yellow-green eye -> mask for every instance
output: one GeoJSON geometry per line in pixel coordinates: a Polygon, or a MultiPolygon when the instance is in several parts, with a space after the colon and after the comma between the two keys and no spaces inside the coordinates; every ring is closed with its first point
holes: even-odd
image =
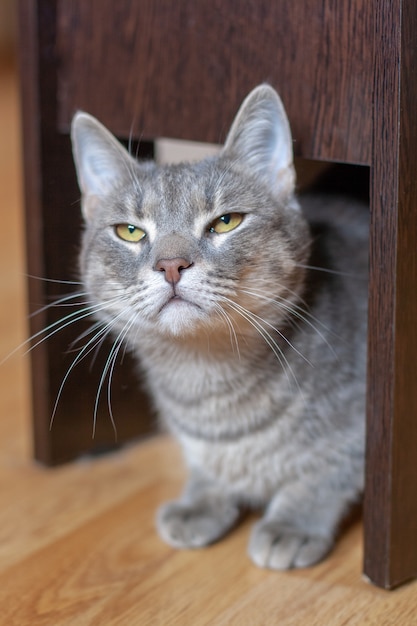
{"type": "Polygon", "coordinates": [[[146,233],[141,229],[131,224],[118,224],[115,228],[116,233],[118,237],[125,241],[130,242],[137,243],[146,236],[146,233]]]}
{"type": "Polygon", "coordinates": [[[209,230],[210,233],[216,233],[220,234],[229,232],[233,230],[239,226],[243,219],[243,215],[238,213],[229,213],[222,216],[218,218],[210,225],[209,230]]]}

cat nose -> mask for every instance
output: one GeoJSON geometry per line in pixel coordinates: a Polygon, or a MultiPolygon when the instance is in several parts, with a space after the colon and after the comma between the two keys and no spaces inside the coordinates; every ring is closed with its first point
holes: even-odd
{"type": "Polygon", "coordinates": [[[172,284],[177,284],[180,280],[182,271],[190,267],[192,264],[190,261],[184,258],[174,258],[170,259],[159,259],[156,263],[154,267],[155,271],[159,271],[164,272],[166,281],[172,284]]]}

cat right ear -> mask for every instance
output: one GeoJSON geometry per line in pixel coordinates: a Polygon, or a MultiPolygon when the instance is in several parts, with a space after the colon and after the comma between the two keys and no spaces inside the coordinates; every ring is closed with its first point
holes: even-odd
{"type": "Polygon", "coordinates": [[[288,120],[284,107],[276,91],[270,85],[262,84],[257,87],[246,97],[237,114],[230,130],[223,149],[223,153],[249,170],[268,185],[273,193],[287,197],[294,192],[295,184],[295,173],[293,162],[292,137],[288,120]]]}
{"type": "Polygon", "coordinates": [[[87,220],[91,215],[100,198],[107,195],[122,181],[131,175],[133,160],[125,149],[107,129],[91,115],[79,111],[73,118],[71,129],[72,148],[79,186],[82,193],[82,206],[84,215],[87,220]]]}

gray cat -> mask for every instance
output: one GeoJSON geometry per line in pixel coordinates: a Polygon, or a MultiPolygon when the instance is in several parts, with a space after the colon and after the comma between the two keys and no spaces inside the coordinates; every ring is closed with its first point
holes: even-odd
{"type": "Polygon", "coordinates": [[[197,548],[214,542],[235,526],[244,508],[262,509],[264,517],[253,526],[248,553],[257,566],[275,569],[309,566],[323,558],[332,546],[341,518],[362,493],[364,474],[364,408],[366,359],[367,249],[367,210],[341,199],[306,198],[302,210],[294,195],[295,183],[291,133],[283,105],[273,88],[263,84],[248,94],[218,155],[194,164],[159,166],[152,163],[139,164],[97,120],[79,112],[72,123],[72,141],[86,225],[81,254],[81,276],[99,321],[115,336],[115,346],[125,341],[139,361],[158,412],[181,445],[190,475],[181,498],[166,504],[158,511],[157,526],[162,539],[177,548],[197,548]]]}

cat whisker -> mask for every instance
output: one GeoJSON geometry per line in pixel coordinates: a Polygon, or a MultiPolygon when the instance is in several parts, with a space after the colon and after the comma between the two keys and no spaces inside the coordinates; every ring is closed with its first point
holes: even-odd
{"type": "Polygon", "coordinates": [[[255,290],[242,289],[242,293],[264,300],[280,309],[285,311],[302,321],[312,329],[324,342],[335,357],[337,358],[337,354],[325,336],[315,325],[316,324],[322,327],[324,331],[328,332],[329,334],[333,334],[330,329],[308,311],[300,306],[281,297],[275,295],[275,299],[255,290]]]}
{"type": "Polygon", "coordinates": [[[362,276],[358,276],[354,274],[348,272],[344,272],[328,268],[318,267],[320,266],[307,265],[296,263],[297,267],[304,269],[322,272],[331,274],[339,276],[342,276],[359,280],[367,280],[367,278],[362,276]]]}
{"type": "MultiPolygon", "coordinates": [[[[59,298],[35,311],[28,315],[29,319],[38,315],[52,308],[62,306],[83,306],[82,310],[76,310],[43,328],[30,336],[18,345],[10,352],[6,356],[0,360],[0,366],[7,362],[11,358],[20,351],[29,345],[23,354],[24,357],[31,352],[44,342],[71,324],[93,315],[106,307],[109,302],[99,305],[90,303],[89,301],[79,301],[72,304],[67,304],[73,299],[89,296],[87,292],[78,291],[59,298]]],[[[59,284],[82,285],[83,282],[52,279],[45,278],[32,275],[26,275],[30,278],[46,282],[51,282],[59,284]]],[[[114,297],[114,302],[118,301],[118,297],[114,297]]]]}
{"type": "Polygon", "coordinates": [[[134,155],[133,155],[132,150],[133,141],[134,133],[134,128],[136,124],[136,119],[132,120],[129,133],[127,150],[130,156],[136,156],[137,159],[138,154],[134,155]]]}
{"type": "Polygon", "coordinates": [[[64,296],[32,312],[28,317],[31,318],[36,316],[52,308],[64,306],[76,306],[85,305],[89,304],[89,301],[79,302],[79,301],[71,303],[70,301],[85,296],[89,295],[85,292],[76,292],[71,294],[64,296]]]}
{"type": "MultiPolygon", "coordinates": [[[[289,294],[292,298],[292,299],[277,295],[275,289],[272,295],[265,294],[265,289],[256,289],[252,287],[253,295],[260,296],[268,299],[272,303],[275,301],[276,306],[280,303],[285,303],[292,306],[306,315],[310,315],[312,319],[315,319],[320,325],[320,321],[312,316],[308,311],[309,307],[308,303],[302,298],[299,292],[293,290],[287,285],[283,285],[277,284],[276,286],[289,294]]],[[[257,281],[258,285],[262,284],[261,281],[257,281]]]]}
{"type": "MultiPolygon", "coordinates": [[[[1,365],[27,345],[40,337],[42,338],[28,348],[23,355],[25,356],[44,342],[64,328],[77,321],[93,313],[87,313],[80,315],[80,311],[75,311],[35,333],[26,339],[7,355],[0,363],[1,365]],[[41,337],[47,333],[47,336],[41,337]]],[[[93,308],[102,308],[97,305],[93,308]]]]}
{"type": "MultiPolygon", "coordinates": [[[[98,322],[91,328],[86,331],[75,340],[72,345],[89,334],[99,328],[99,329],[80,350],[68,369],[60,385],[55,401],[50,422],[50,429],[52,428],[54,419],[57,411],[58,405],[66,383],[73,369],[96,348],[100,348],[104,340],[111,332],[118,319],[125,313],[123,311],[109,322],[103,324],[103,322],[98,322]]],[[[96,356],[95,354],[94,361],[96,356]]]]}
{"type": "Polygon", "coordinates": [[[90,334],[94,332],[99,328],[103,327],[103,321],[97,321],[96,323],[89,327],[77,336],[70,344],[68,349],[68,353],[81,350],[77,346],[83,339],[87,338],[90,334]]]}
{"type": "Polygon", "coordinates": [[[27,350],[25,354],[30,352],[59,332],[63,330],[67,327],[73,324],[89,317],[100,311],[105,309],[108,303],[104,304],[92,305],[85,307],[79,311],[75,311],[51,324],[33,335],[16,349],[17,350],[38,337],[48,333],[44,336],[27,350]]]}
{"type": "MultiPolygon", "coordinates": [[[[58,390],[53,409],[50,421],[50,429],[51,431],[57,410],[59,402],[63,392],[66,383],[71,373],[78,363],[79,363],[96,347],[97,343],[97,338],[102,336],[103,334],[107,335],[109,331],[101,330],[100,332],[95,334],[93,338],[80,350],[75,358],[67,370],[58,390]]],[[[105,328],[107,328],[107,324],[105,328]]]]}
{"type": "Polygon", "coordinates": [[[26,274],[26,277],[34,280],[38,280],[44,282],[60,284],[71,285],[81,285],[84,284],[80,281],[76,281],[64,280],[41,277],[29,274],[26,274]]]}
{"type": "Polygon", "coordinates": [[[106,378],[108,375],[107,400],[109,413],[116,439],[117,441],[117,431],[111,405],[111,383],[118,354],[124,342],[126,337],[136,320],[137,314],[131,316],[131,319],[124,326],[115,339],[103,369],[97,390],[93,416],[93,431],[92,436],[95,436],[99,403],[101,392],[106,378]]]}
{"type": "MultiPolygon", "coordinates": [[[[297,389],[301,396],[303,395],[297,379],[282,349],[269,332],[262,324],[261,322],[267,323],[266,322],[239,304],[228,298],[223,298],[224,302],[250,324],[251,324],[271,349],[280,364],[290,386],[291,384],[289,373],[296,385],[297,389]]],[[[269,323],[268,325],[273,328],[269,323]]]]}
{"type": "Polygon", "coordinates": [[[238,339],[237,334],[233,325],[233,322],[230,317],[227,313],[220,305],[216,305],[216,311],[224,320],[229,329],[229,333],[232,349],[234,351],[236,350],[239,360],[241,360],[241,355],[239,347],[238,339]]]}
{"type": "Polygon", "coordinates": [[[240,304],[233,303],[238,307],[245,311],[247,314],[251,315],[252,319],[255,319],[261,323],[266,325],[279,335],[295,353],[299,356],[308,364],[313,367],[313,364],[295,347],[281,331],[266,320],[262,318],[256,314],[246,309],[240,304]]]}
{"type": "MultiPolygon", "coordinates": [[[[117,442],[117,429],[115,420],[112,408],[111,397],[111,393],[113,374],[116,363],[117,357],[119,353],[122,346],[124,346],[122,357],[122,361],[124,356],[126,348],[126,344],[125,339],[131,325],[129,325],[122,337],[120,337],[119,343],[117,347],[111,360],[111,364],[108,375],[107,394],[107,404],[110,418],[113,428],[115,436],[117,442]]],[[[96,423],[96,412],[95,414],[94,421],[94,426],[96,423]]]]}

